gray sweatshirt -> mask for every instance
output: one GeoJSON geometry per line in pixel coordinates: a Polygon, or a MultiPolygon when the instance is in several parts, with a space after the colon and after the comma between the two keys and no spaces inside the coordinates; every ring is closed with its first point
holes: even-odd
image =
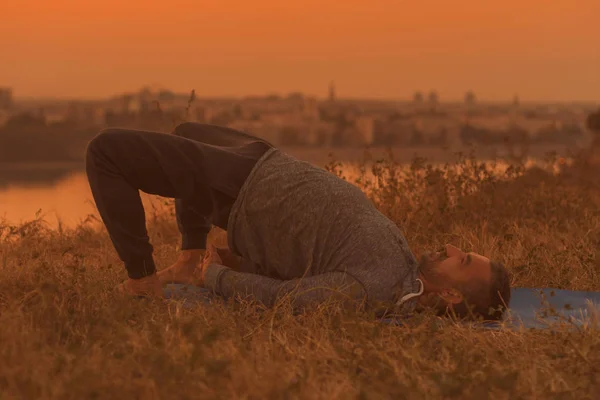
{"type": "Polygon", "coordinates": [[[417,299],[409,294],[419,291],[421,283],[418,279],[418,264],[399,228],[390,220],[379,212],[360,189],[329,172],[306,162],[298,160],[278,149],[270,149],[257,163],[244,184],[232,209],[228,224],[228,244],[232,251],[255,265],[254,273],[238,272],[222,265],[212,264],[208,266],[205,275],[205,287],[223,296],[250,296],[267,306],[271,306],[283,296],[290,296],[294,308],[301,309],[333,298],[358,302],[380,315],[390,312],[411,313],[417,299]]]}

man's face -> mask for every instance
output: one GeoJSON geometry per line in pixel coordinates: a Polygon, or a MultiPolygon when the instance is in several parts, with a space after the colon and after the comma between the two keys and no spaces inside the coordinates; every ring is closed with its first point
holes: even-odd
{"type": "Polygon", "coordinates": [[[463,298],[457,299],[453,294],[448,292],[465,285],[471,285],[476,284],[489,285],[491,278],[491,267],[489,259],[476,253],[466,253],[454,246],[448,244],[438,252],[424,256],[421,265],[421,273],[426,281],[429,292],[437,293],[449,303],[459,303],[463,298]]]}

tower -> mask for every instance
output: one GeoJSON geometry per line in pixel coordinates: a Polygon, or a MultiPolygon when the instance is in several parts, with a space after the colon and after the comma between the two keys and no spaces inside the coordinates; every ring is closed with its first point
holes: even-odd
{"type": "Polygon", "coordinates": [[[335,85],[334,81],[331,81],[329,85],[329,101],[334,102],[336,99],[336,94],[335,85]]]}
{"type": "Polygon", "coordinates": [[[470,107],[474,106],[476,102],[476,97],[475,93],[471,90],[470,90],[465,93],[464,101],[467,106],[470,107]]]}

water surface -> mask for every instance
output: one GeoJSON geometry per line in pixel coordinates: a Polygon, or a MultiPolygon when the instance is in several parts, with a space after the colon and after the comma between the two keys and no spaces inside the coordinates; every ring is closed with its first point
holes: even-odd
{"type": "MultiPolygon", "coordinates": [[[[3,166],[0,170],[0,217],[12,224],[16,224],[34,219],[39,212],[50,226],[57,227],[60,221],[64,226],[72,227],[83,221],[91,214],[98,216],[82,164],[58,165],[3,166]]],[[[322,167],[328,163],[330,150],[318,149],[300,149],[289,152],[301,159],[322,167]]],[[[354,163],[364,159],[364,149],[350,149],[348,150],[332,150],[336,159],[348,163],[354,163]]],[[[433,150],[429,149],[424,155],[433,161],[442,163],[456,159],[455,154],[449,151],[433,150]]],[[[395,159],[401,162],[408,163],[417,152],[409,149],[394,150],[395,159]]],[[[159,204],[155,197],[141,195],[147,212],[153,205],[159,204]]],[[[385,149],[376,149],[373,153],[375,158],[383,156],[385,149]]],[[[353,174],[354,168],[348,167],[346,174],[347,178],[353,174]]],[[[481,154],[483,159],[487,154],[481,154]]]]}

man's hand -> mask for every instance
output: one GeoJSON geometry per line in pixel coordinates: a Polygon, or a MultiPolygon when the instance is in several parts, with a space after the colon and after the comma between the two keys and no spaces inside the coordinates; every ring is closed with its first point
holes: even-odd
{"type": "Polygon", "coordinates": [[[224,264],[220,256],[217,248],[213,245],[209,244],[201,264],[194,273],[195,284],[199,286],[204,286],[204,280],[207,267],[211,264],[224,264]]]}
{"type": "Polygon", "coordinates": [[[216,251],[221,260],[221,264],[226,266],[236,271],[240,271],[243,259],[239,256],[235,255],[228,247],[222,248],[224,247],[216,247],[216,251]]]}
{"type": "Polygon", "coordinates": [[[239,270],[242,258],[233,254],[228,248],[219,248],[209,243],[207,250],[183,250],[180,255],[178,260],[171,266],[158,272],[158,278],[163,285],[169,283],[174,283],[195,285],[202,286],[204,281],[204,271],[209,264],[214,263],[224,265],[235,270],[239,270]]]}

